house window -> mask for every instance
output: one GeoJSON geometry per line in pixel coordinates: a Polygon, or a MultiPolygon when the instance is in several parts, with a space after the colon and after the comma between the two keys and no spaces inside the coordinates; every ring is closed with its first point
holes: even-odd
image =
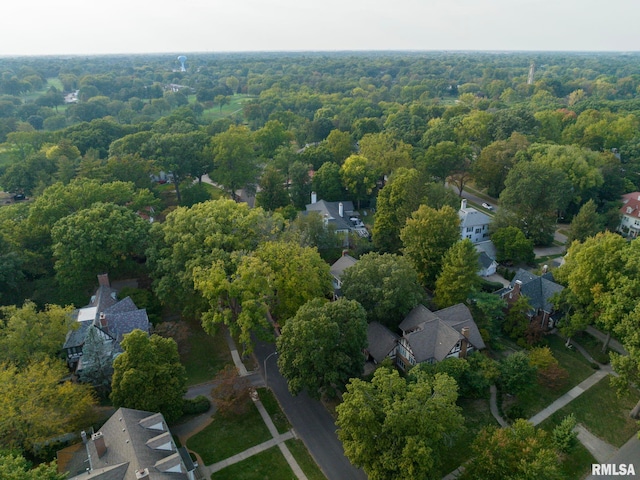
{"type": "Polygon", "coordinates": [[[398,366],[400,366],[401,369],[404,370],[406,369],[406,365],[405,364],[401,358],[397,358],[397,362],[398,366]]]}
{"type": "Polygon", "coordinates": [[[473,232],[473,227],[467,227],[467,232],[473,232]]]}
{"type": "Polygon", "coordinates": [[[481,234],[481,228],[477,228],[475,231],[475,233],[479,234],[480,232],[481,234]]]}

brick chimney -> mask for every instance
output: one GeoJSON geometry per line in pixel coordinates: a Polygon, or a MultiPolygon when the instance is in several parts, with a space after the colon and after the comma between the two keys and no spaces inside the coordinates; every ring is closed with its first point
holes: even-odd
{"type": "Polygon", "coordinates": [[[100,458],[105,454],[107,449],[106,446],[104,437],[102,433],[103,432],[97,432],[93,434],[91,438],[94,444],[99,458],[100,458]]]}
{"type": "Polygon", "coordinates": [[[109,276],[108,278],[108,273],[104,273],[97,276],[98,280],[100,286],[109,287],[110,287],[109,276]]]}

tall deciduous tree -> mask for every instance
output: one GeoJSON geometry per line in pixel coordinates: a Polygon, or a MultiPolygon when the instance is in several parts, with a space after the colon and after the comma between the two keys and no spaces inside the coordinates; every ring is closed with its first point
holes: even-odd
{"type": "Polygon", "coordinates": [[[235,273],[239,259],[233,252],[252,252],[260,243],[273,238],[284,228],[284,221],[280,215],[269,216],[262,208],[250,209],[246,203],[237,203],[227,198],[196,204],[192,208],[180,207],[168,215],[165,222],[153,224],[151,231],[151,245],[147,252],[148,260],[154,282],[154,290],[159,299],[166,304],[170,304],[188,314],[194,314],[206,307],[201,296],[194,288],[193,269],[198,266],[208,267],[219,261],[225,276],[235,273]]]}
{"type": "Polygon", "coordinates": [[[211,142],[211,151],[214,169],[210,173],[210,178],[225,187],[235,201],[237,196],[236,191],[245,187],[256,181],[257,162],[253,146],[253,135],[247,127],[231,125],[227,131],[214,136],[211,142]]]}
{"type": "MultiPolygon", "coordinates": [[[[619,394],[627,394],[630,387],[639,385],[640,379],[640,341],[638,333],[640,330],[640,306],[636,306],[636,308],[622,319],[616,328],[616,332],[620,335],[623,345],[629,354],[627,355],[620,355],[614,352],[611,353],[611,363],[618,376],[611,379],[612,384],[617,387],[619,394]]],[[[630,416],[635,419],[640,419],[640,399],[630,413],[630,416]]]]}
{"type": "Polygon", "coordinates": [[[267,166],[264,171],[259,181],[260,189],[256,196],[256,204],[264,209],[272,211],[290,204],[290,199],[286,187],[286,178],[274,166],[267,166]]]}
{"type": "Polygon", "coordinates": [[[365,199],[371,194],[376,183],[376,175],[374,171],[371,167],[366,157],[359,155],[352,155],[347,158],[342,166],[340,171],[343,183],[349,194],[357,203],[357,208],[360,209],[360,202],[365,199]]]}
{"type": "Polygon", "coordinates": [[[295,316],[286,323],[282,330],[282,335],[277,339],[278,365],[282,374],[288,381],[289,390],[295,395],[306,389],[311,396],[317,398],[324,394],[333,397],[342,390],[349,379],[361,375],[365,360],[363,352],[367,345],[367,331],[366,312],[358,302],[342,298],[335,302],[329,302],[323,299],[314,299],[301,306],[295,316]]]}
{"type": "Polygon", "coordinates": [[[480,278],[478,275],[479,265],[478,254],[472,242],[468,239],[464,239],[453,245],[444,255],[442,269],[436,281],[435,294],[435,301],[439,309],[467,301],[468,298],[480,282],[480,278]]]}
{"type": "Polygon", "coordinates": [[[527,149],[530,144],[524,135],[514,132],[508,140],[499,140],[483,148],[473,167],[473,175],[477,186],[487,189],[487,194],[497,198],[504,188],[506,178],[510,170],[516,164],[516,154],[527,149]]]}
{"type": "Polygon", "coordinates": [[[407,220],[423,201],[426,194],[425,185],[420,175],[416,169],[399,168],[391,177],[389,181],[379,193],[377,199],[375,220],[372,234],[374,244],[379,251],[391,253],[398,253],[402,246],[400,239],[400,231],[404,226],[407,220]]]}
{"type": "Polygon", "coordinates": [[[471,153],[469,148],[465,146],[459,146],[449,140],[428,148],[424,156],[422,163],[422,170],[435,181],[443,183],[452,173],[464,170],[465,159],[469,157],[471,153]]]}
{"type": "Polygon", "coordinates": [[[360,151],[361,155],[368,159],[378,175],[382,177],[391,174],[399,168],[411,168],[413,163],[412,160],[412,146],[398,139],[389,133],[370,133],[363,136],[359,141],[360,151]]]}
{"type": "Polygon", "coordinates": [[[340,167],[337,163],[331,162],[326,162],[316,171],[312,180],[313,189],[316,193],[318,199],[330,202],[339,201],[344,198],[342,183],[340,173],[340,167]]]}
{"type": "Polygon", "coordinates": [[[35,444],[85,426],[95,402],[91,386],[62,381],[69,373],[63,361],[48,358],[40,361],[34,361],[23,369],[9,363],[0,363],[0,403],[3,407],[2,423],[0,421],[0,446],[7,448],[18,448],[32,451],[35,444]]]}
{"type": "Polygon", "coordinates": [[[242,257],[235,272],[231,275],[226,274],[222,262],[218,261],[206,268],[196,268],[194,274],[196,287],[209,303],[209,310],[204,314],[202,319],[205,330],[212,332],[216,324],[226,323],[234,334],[238,335],[247,350],[251,350],[251,333],[270,336],[274,325],[269,323],[268,318],[282,326],[293,317],[301,306],[313,298],[328,296],[332,290],[328,265],[321,258],[315,249],[298,245],[290,242],[275,241],[263,243],[253,254],[242,257]]]}
{"type": "Polygon", "coordinates": [[[603,218],[598,213],[596,203],[591,199],[581,207],[578,213],[571,222],[570,231],[568,238],[568,242],[570,243],[576,240],[583,242],[589,237],[594,236],[603,230],[604,226],[603,218]]]}
{"type": "Polygon", "coordinates": [[[527,239],[523,232],[518,227],[512,226],[497,229],[491,236],[491,240],[496,248],[497,261],[499,262],[532,263],[535,257],[533,242],[531,239],[527,239]]]}
{"type": "Polygon", "coordinates": [[[446,374],[438,374],[434,377],[420,373],[412,383],[404,379],[394,370],[379,367],[370,383],[356,378],[351,380],[343,397],[343,403],[337,407],[338,419],[338,435],[343,444],[347,458],[356,466],[361,466],[371,480],[388,480],[413,478],[428,479],[441,478],[439,468],[442,455],[449,441],[460,431],[464,420],[456,403],[457,395],[457,386],[454,380],[446,374]]]}
{"type": "Polygon", "coordinates": [[[474,458],[465,465],[465,470],[461,478],[465,480],[488,480],[500,478],[537,479],[554,479],[562,477],[559,467],[558,455],[553,446],[553,442],[546,431],[535,427],[524,419],[517,419],[512,428],[500,428],[490,427],[482,430],[473,443],[474,458]]]}
{"type": "Polygon", "coordinates": [[[64,480],[68,477],[66,472],[58,473],[56,462],[47,463],[43,463],[33,468],[31,463],[22,456],[11,452],[2,452],[0,455],[0,477],[4,480],[64,480]]]}
{"type": "Polygon", "coordinates": [[[406,225],[399,234],[404,246],[403,252],[409,259],[418,273],[422,283],[428,287],[433,287],[437,276],[441,269],[444,253],[460,238],[459,221],[457,212],[449,206],[445,206],[438,210],[423,205],[412,214],[411,218],[407,219],[406,225]]]}
{"type": "Polygon", "coordinates": [[[424,291],[418,282],[418,275],[407,259],[399,255],[389,254],[368,253],[362,256],[356,264],[345,270],[341,278],[342,284],[342,293],[346,298],[358,301],[366,309],[368,321],[376,321],[393,328],[397,327],[407,313],[424,299],[424,291]]]}
{"type": "Polygon", "coordinates": [[[149,337],[146,333],[140,330],[135,330],[125,336],[121,344],[124,352],[115,359],[114,364],[111,399],[115,407],[125,407],[162,413],[168,422],[174,421],[182,415],[183,396],[186,392],[186,371],[180,361],[176,342],[172,339],[153,335],[149,337]]]}
{"type": "Polygon", "coordinates": [[[522,230],[528,238],[532,239],[536,245],[547,245],[552,242],[558,213],[566,207],[570,199],[571,185],[564,172],[536,162],[521,161],[512,168],[505,181],[505,188],[500,195],[500,202],[501,208],[496,217],[497,227],[516,226],[522,230]]]}
{"type": "Polygon", "coordinates": [[[34,302],[27,301],[22,307],[10,306],[0,308],[3,326],[0,330],[0,362],[11,362],[17,365],[24,366],[30,361],[43,359],[49,357],[55,357],[59,351],[72,324],[71,315],[72,307],[62,307],[55,305],[48,305],[43,311],[38,311],[34,302]]]}
{"type": "Polygon", "coordinates": [[[106,271],[130,273],[136,266],[136,260],[143,259],[148,239],[149,223],[128,208],[108,203],[97,203],[87,209],[81,210],[58,221],[52,229],[53,253],[56,260],[55,266],[57,277],[62,284],[74,288],[86,286],[98,274],[106,271]]]}

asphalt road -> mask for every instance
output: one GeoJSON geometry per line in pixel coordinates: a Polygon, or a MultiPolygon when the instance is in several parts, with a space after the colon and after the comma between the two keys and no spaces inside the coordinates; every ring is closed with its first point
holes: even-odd
{"type": "Polygon", "coordinates": [[[342,445],[336,434],[336,426],[333,419],[321,403],[311,398],[304,392],[293,398],[288,390],[286,381],[280,374],[277,367],[276,356],[267,357],[275,351],[275,345],[259,342],[253,349],[262,371],[266,360],[268,386],[273,390],[298,437],[306,444],[307,448],[328,479],[333,480],[366,480],[366,475],[362,470],[354,467],[344,455],[342,445]]]}

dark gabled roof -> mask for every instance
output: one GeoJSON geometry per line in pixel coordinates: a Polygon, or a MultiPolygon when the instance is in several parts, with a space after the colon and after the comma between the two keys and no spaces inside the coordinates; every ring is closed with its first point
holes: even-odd
{"type": "Polygon", "coordinates": [[[94,440],[88,440],[87,449],[93,471],[79,475],[74,480],[88,479],[113,480],[136,480],[136,470],[148,469],[149,473],[148,480],[187,479],[187,468],[183,462],[163,417],[155,413],[125,408],[119,408],[98,431],[102,435],[106,448],[105,453],[99,458],[94,440]],[[160,425],[162,431],[151,427],[160,425]]]}
{"type": "Polygon", "coordinates": [[[564,290],[564,286],[556,284],[550,271],[540,276],[538,276],[520,268],[510,284],[512,290],[517,280],[521,282],[520,291],[522,295],[527,297],[532,308],[536,309],[541,309],[547,312],[552,312],[554,307],[550,300],[555,294],[564,290]]]}
{"type": "Polygon", "coordinates": [[[109,335],[116,339],[118,345],[122,340],[124,335],[130,333],[135,329],[139,329],[147,333],[149,332],[149,320],[145,309],[139,309],[141,310],[128,311],[121,313],[113,313],[105,314],[107,325],[109,335]]]}
{"type": "Polygon", "coordinates": [[[459,304],[434,312],[432,312],[422,305],[415,307],[400,324],[400,328],[414,355],[415,359],[418,363],[432,359],[440,361],[446,357],[460,340],[465,338],[462,333],[463,328],[468,327],[469,331],[468,340],[475,349],[482,349],[486,347],[469,309],[463,304],[459,304]]]}
{"type": "Polygon", "coordinates": [[[481,251],[480,253],[479,251],[479,262],[481,266],[482,269],[486,269],[490,267],[495,261],[495,260],[488,255],[485,251],[481,251]]]}
{"type": "Polygon", "coordinates": [[[341,256],[338,260],[331,265],[330,270],[331,275],[336,278],[340,279],[345,269],[346,269],[354,265],[357,261],[355,258],[347,254],[341,256]]]}
{"type": "Polygon", "coordinates": [[[133,301],[128,295],[126,298],[121,300],[114,304],[101,311],[106,314],[111,313],[120,313],[133,311],[138,310],[138,308],[133,301]]]}
{"type": "Polygon", "coordinates": [[[377,322],[372,322],[368,324],[367,335],[368,345],[367,350],[377,363],[382,362],[396,346],[399,337],[381,324],[377,322]]]}
{"type": "Polygon", "coordinates": [[[411,310],[400,324],[399,327],[403,332],[403,333],[407,333],[418,327],[422,323],[433,320],[437,318],[434,313],[428,310],[424,305],[420,304],[411,310]]]}
{"type": "Polygon", "coordinates": [[[458,332],[462,334],[462,329],[466,327],[469,329],[468,341],[477,349],[484,349],[486,346],[470,311],[466,305],[461,303],[435,312],[435,313],[443,322],[451,327],[458,332]]]}
{"type": "Polygon", "coordinates": [[[352,201],[332,202],[327,202],[323,200],[319,200],[318,202],[306,205],[306,212],[316,211],[324,218],[335,224],[337,230],[353,230],[354,227],[349,219],[349,215],[354,211],[354,207],[352,201]],[[339,214],[339,204],[343,203],[343,218],[339,214]]]}
{"type": "Polygon", "coordinates": [[[63,349],[66,349],[74,347],[79,347],[83,345],[85,341],[86,336],[88,332],[88,328],[92,325],[93,321],[86,321],[82,322],[76,322],[76,326],[71,330],[67,333],[63,349]]]}

